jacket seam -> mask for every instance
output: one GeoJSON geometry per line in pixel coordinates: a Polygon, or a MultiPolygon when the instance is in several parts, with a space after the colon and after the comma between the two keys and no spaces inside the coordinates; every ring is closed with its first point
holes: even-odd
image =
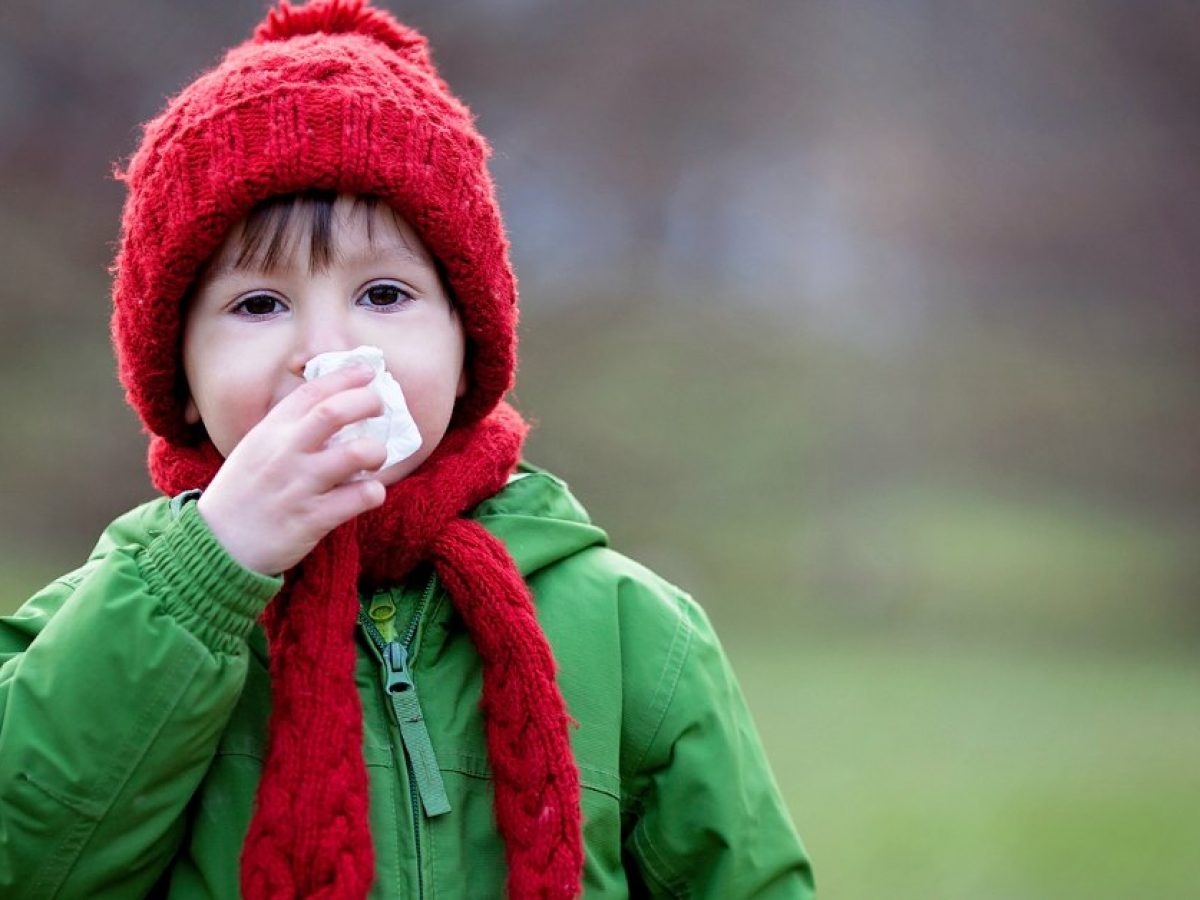
{"type": "MultiPolygon", "coordinates": [[[[687,617],[681,613],[675,633],[667,653],[667,662],[651,705],[653,710],[663,697],[651,736],[632,769],[639,772],[645,759],[657,740],[677,692],[679,682],[692,647],[694,629],[687,617]]],[[[678,873],[665,854],[656,847],[648,831],[640,827],[634,827],[632,838],[648,874],[662,885],[674,897],[688,897],[691,892],[685,877],[678,873]]],[[[639,796],[634,805],[644,808],[644,799],[639,796]]]]}
{"type": "MultiPolygon", "coordinates": [[[[440,771],[460,775],[464,777],[482,781],[493,781],[494,777],[490,774],[453,765],[444,765],[439,767],[440,771]]],[[[592,784],[587,784],[580,781],[581,789],[606,796],[616,801],[620,804],[623,800],[621,793],[605,787],[592,784]]],[[[581,771],[586,768],[576,765],[581,771]]]]}
{"type": "MultiPolygon", "coordinates": [[[[88,815],[74,803],[64,803],[67,808],[84,816],[73,829],[69,830],[35,886],[44,888],[51,897],[59,891],[83,851],[94,836],[97,829],[110,812],[149,749],[159,735],[171,712],[178,704],[202,658],[199,654],[179,654],[172,657],[173,664],[159,681],[160,691],[147,706],[121,751],[114,757],[120,762],[126,762],[124,775],[111,775],[109,780],[114,782],[107,788],[108,799],[89,801],[97,806],[97,812],[88,815]],[[173,699],[167,700],[167,688],[179,686],[173,699]],[[182,668],[185,662],[191,662],[191,672],[175,671],[182,668]],[[158,719],[157,726],[152,723],[156,714],[158,719]],[[140,752],[134,754],[140,744],[140,752]]],[[[30,783],[53,798],[58,792],[52,793],[31,778],[30,783]]],[[[195,641],[193,647],[202,646],[195,641]]]]}
{"type": "MultiPolygon", "coordinates": [[[[439,766],[444,771],[454,771],[464,775],[490,779],[494,777],[487,758],[467,751],[460,751],[452,755],[461,762],[456,766],[452,764],[439,766]]],[[[587,772],[612,781],[619,784],[621,778],[617,773],[605,768],[583,764],[576,761],[576,767],[582,772],[587,772]]],[[[601,786],[586,785],[597,790],[602,790],[607,793],[612,791],[601,786]]]]}
{"type": "MultiPolygon", "coordinates": [[[[33,885],[31,897],[45,896],[53,897],[58,891],[71,869],[73,862],[85,846],[98,823],[100,819],[83,817],[76,821],[73,826],[66,831],[40,875],[33,885]]],[[[26,781],[43,793],[61,802],[57,796],[48,793],[45,788],[27,776],[26,781]]]]}
{"type": "Polygon", "coordinates": [[[642,861],[647,873],[674,897],[686,897],[690,895],[690,889],[684,880],[676,875],[664,856],[654,844],[647,831],[635,830],[633,837],[641,852],[642,861]]]}
{"type": "Polygon", "coordinates": [[[681,615],[667,653],[667,661],[655,691],[650,707],[653,715],[656,710],[656,719],[645,745],[632,763],[632,771],[639,772],[658,735],[675,695],[677,688],[691,644],[692,630],[686,619],[681,615]]]}
{"type": "Polygon", "coordinates": [[[426,883],[430,896],[434,900],[441,895],[438,879],[432,876],[438,871],[437,858],[438,860],[437,851],[438,843],[434,840],[433,833],[434,829],[431,827],[424,832],[427,837],[429,864],[429,876],[426,883]]]}
{"type": "Polygon", "coordinates": [[[76,571],[61,577],[52,582],[51,586],[62,586],[74,591],[82,582],[87,574],[84,570],[84,566],[76,570],[76,571]]]}

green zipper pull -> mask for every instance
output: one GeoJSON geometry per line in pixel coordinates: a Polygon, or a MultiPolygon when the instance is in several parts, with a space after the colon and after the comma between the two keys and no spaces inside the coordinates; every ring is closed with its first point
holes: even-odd
{"type": "Polygon", "coordinates": [[[401,734],[401,738],[412,765],[418,792],[427,816],[432,817],[449,812],[450,807],[444,785],[420,707],[415,686],[407,666],[408,653],[403,644],[393,641],[383,647],[383,656],[386,669],[385,684],[401,734]]]}
{"type": "Polygon", "coordinates": [[[414,685],[407,667],[407,660],[408,654],[406,648],[400,643],[393,641],[385,646],[383,654],[387,669],[385,681],[385,688],[390,695],[407,691],[413,689],[414,685]]]}
{"type": "Polygon", "coordinates": [[[395,639],[395,628],[394,619],[397,611],[394,598],[388,592],[382,592],[375,595],[370,602],[367,615],[386,640],[390,641],[395,639]]]}

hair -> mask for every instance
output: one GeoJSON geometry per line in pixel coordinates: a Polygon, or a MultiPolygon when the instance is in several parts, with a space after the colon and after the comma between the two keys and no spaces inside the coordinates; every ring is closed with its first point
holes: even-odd
{"type": "MultiPolygon", "coordinates": [[[[306,229],[309,242],[309,275],[321,272],[335,262],[335,231],[333,211],[338,194],[333,190],[311,189],[306,191],[269,197],[253,206],[241,224],[238,244],[232,264],[238,270],[252,268],[269,273],[286,261],[293,235],[302,236],[306,229]]],[[[351,216],[365,214],[368,240],[373,244],[376,218],[381,208],[390,213],[398,230],[405,224],[397,211],[379,198],[371,195],[354,195],[351,216]]],[[[445,268],[440,259],[431,254],[436,273],[453,310],[457,311],[458,306],[445,268]]],[[[184,309],[215,260],[214,256],[201,266],[184,297],[184,309]]]]}

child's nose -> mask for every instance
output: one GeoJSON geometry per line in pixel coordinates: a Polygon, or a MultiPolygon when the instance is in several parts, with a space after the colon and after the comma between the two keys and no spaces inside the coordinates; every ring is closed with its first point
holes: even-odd
{"type": "Polygon", "coordinates": [[[313,311],[297,316],[295,340],[288,368],[297,376],[302,377],[305,366],[313,357],[326,352],[351,350],[359,345],[352,334],[348,317],[336,310],[313,311]]]}

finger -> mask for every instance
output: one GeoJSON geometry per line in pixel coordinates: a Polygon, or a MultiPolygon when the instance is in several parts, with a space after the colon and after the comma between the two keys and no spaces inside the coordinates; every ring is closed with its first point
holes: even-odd
{"type": "Polygon", "coordinates": [[[383,504],[386,497],[386,488],[378,481],[371,478],[342,484],[323,494],[320,500],[321,517],[330,530],[360,514],[383,504]]]}
{"type": "Polygon", "coordinates": [[[325,449],[310,459],[314,468],[310,469],[316,491],[324,492],[347,481],[361,472],[373,473],[378,471],[386,461],[387,451],[384,442],[374,438],[364,437],[325,449]]]}
{"type": "Polygon", "coordinates": [[[373,379],[374,374],[368,365],[356,364],[335,370],[311,381],[306,382],[283,398],[271,411],[269,415],[290,418],[299,418],[324,400],[341,392],[367,384],[373,379]]]}
{"type": "Polygon", "coordinates": [[[370,387],[359,387],[327,397],[305,413],[296,425],[296,445],[304,450],[316,451],[322,448],[334,434],[347,425],[381,415],[384,408],[382,398],[370,387]]]}

